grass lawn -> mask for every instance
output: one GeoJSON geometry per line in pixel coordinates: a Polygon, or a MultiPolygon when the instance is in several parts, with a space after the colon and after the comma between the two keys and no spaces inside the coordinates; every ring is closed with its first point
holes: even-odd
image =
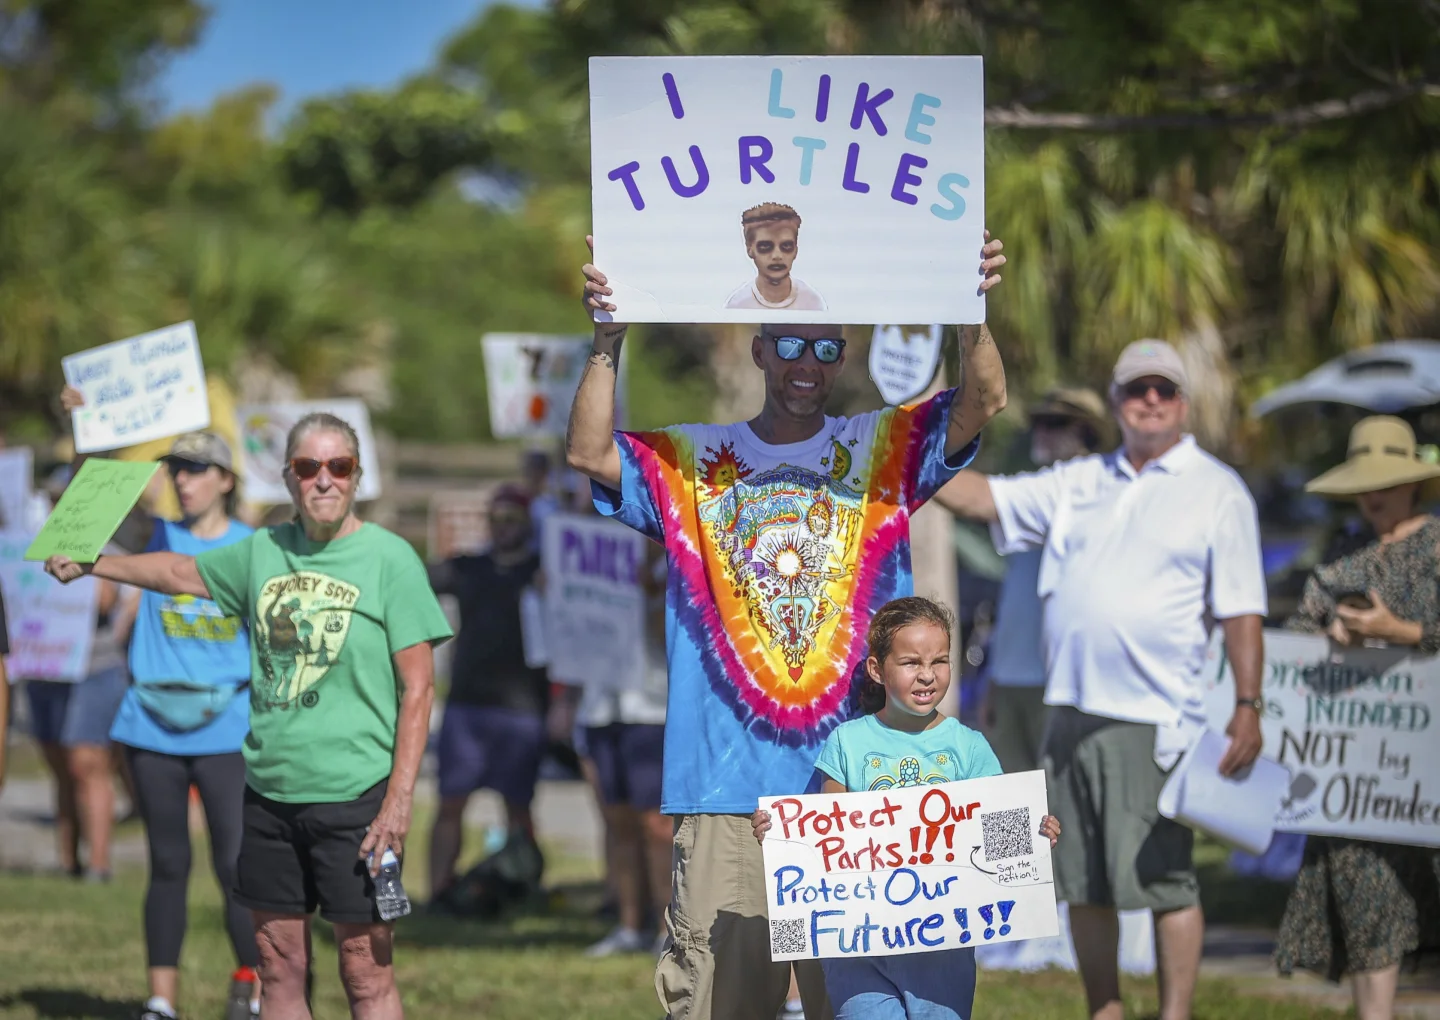
{"type": "MultiPolygon", "coordinates": [[[[549,869],[550,901],[492,925],[417,914],[400,923],[397,974],[410,1016],[422,1020],[532,1020],[582,1018],[589,1020],[653,1020],[660,1016],[648,956],[587,961],[580,951],[606,929],[593,915],[601,895],[595,863],[555,856],[549,869]]],[[[134,870],[120,872],[109,886],[86,886],[62,878],[0,873],[0,1016],[9,1020],[130,1020],[143,998],[144,953],[140,927],[144,874],[134,870]]],[[[182,1000],[187,1018],[220,1017],[232,962],[222,925],[218,895],[206,863],[198,860],[191,888],[190,928],[182,964],[182,1000]]],[[[987,1019],[1072,1020],[1085,1016],[1076,975],[1051,971],[1036,975],[981,974],[975,1017],[987,1019]]],[[[1236,995],[1227,983],[1203,981],[1195,1015],[1222,1020],[1307,1020],[1317,1014],[1313,1004],[1283,1002],[1236,995]]],[[[1231,880],[1209,883],[1219,896],[1210,906],[1232,924],[1243,918],[1265,924],[1285,890],[1231,880]]],[[[317,921],[316,1016],[323,1020],[348,1016],[336,973],[329,927],[317,921]]],[[[1126,982],[1127,1013],[1133,1017],[1153,1016],[1157,1010],[1152,981],[1126,982]]],[[[412,840],[407,886],[425,890],[423,838],[412,840]]],[[[1224,859],[1220,848],[1205,848],[1201,866],[1218,871],[1224,859]]],[[[422,838],[429,821],[421,817],[414,829],[422,838]]]]}

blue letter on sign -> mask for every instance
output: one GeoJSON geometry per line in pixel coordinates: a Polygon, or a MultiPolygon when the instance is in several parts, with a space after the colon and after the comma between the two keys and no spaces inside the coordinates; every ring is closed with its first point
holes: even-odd
{"type": "Polygon", "coordinates": [[[739,160],[741,184],[750,184],[754,173],[758,173],[766,183],[773,184],[775,180],[775,174],[765,165],[773,154],[773,145],[765,136],[742,136],[739,140],[739,160]]]}
{"type": "Polygon", "coordinates": [[[639,161],[633,161],[609,172],[606,177],[613,181],[621,179],[634,208],[638,211],[643,210],[645,205],[637,185],[634,180],[634,175],[640,168],[639,161]]]}
{"type": "Polygon", "coordinates": [[[681,185],[673,160],[668,156],[662,158],[662,165],[671,186],[676,195],[684,198],[695,197],[704,192],[708,186],[709,174],[700,149],[692,144],[688,150],[697,171],[697,183],[692,186],[681,185]]]}
{"type": "Polygon", "coordinates": [[[965,209],[965,199],[956,191],[956,187],[968,188],[970,182],[962,174],[952,173],[940,177],[937,187],[942,197],[953,203],[948,208],[937,203],[930,207],[932,213],[943,220],[958,220],[963,216],[965,209]]]}
{"type": "Polygon", "coordinates": [[[779,68],[773,68],[771,76],[768,109],[769,116],[781,118],[792,118],[796,115],[793,109],[782,106],[780,102],[781,98],[783,79],[783,71],[779,68]]]}
{"type": "Polygon", "coordinates": [[[793,144],[802,149],[802,155],[799,179],[800,186],[808,186],[811,182],[813,166],[813,155],[816,150],[823,150],[826,146],[825,140],[801,136],[793,138],[793,144]]]}
{"type": "Polygon", "coordinates": [[[922,183],[922,178],[911,172],[911,168],[922,169],[927,166],[927,159],[907,153],[901,156],[892,188],[891,197],[896,200],[904,203],[913,205],[918,204],[918,198],[906,190],[908,187],[922,183]]]}
{"type": "Polygon", "coordinates": [[[941,102],[938,98],[917,92],[914,98],[905,133],[906,139],[919,144],[930,144],[932,140],[930,135],[919,130],[920,127],[934,125],[937,120],[925,112],[926,107],[939,107],[941,102]]]}
{"type": "Polygon", "coordinates": [[[894,94],[893,90],[886,88],[871,97],[869,93],[870,84],[862,82],[859,86],[852,114],[851,123],[852,129],[858,130],[861,126],[863,119],[868,116],[877,134],[883,136],[887,134],[887,128],[879,113],[879,107],[892,98],[894,94]]]}

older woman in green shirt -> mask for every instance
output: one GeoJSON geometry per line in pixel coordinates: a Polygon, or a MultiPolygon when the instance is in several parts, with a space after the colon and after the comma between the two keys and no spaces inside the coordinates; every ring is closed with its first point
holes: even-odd
{"type": "Polygon", "coordinates": [[[251,635],[251,731],[244,747],[247,784],[236,899],[254,912],[263,983],[262,1016],[308,1018],[309,918],[316,909],[334,925],[342,978],[354,1017],[391,1020],[404,1016],[392,969],[392,926],[377,913],[373,880],[385,849],[401,857],[433,701],[433,646],[452,636],[419,557],[401,538],[354,515],[353,506],[360,475],[358,440],[348,423],[322,413],[300,420],[288,436],[284,475],[297,512],[295,521],[257,532],[244,541],[194,557],[168,552],[101,558],[91,567],[55,556],[46,569],[64,582],[86,573],[167,593],[213,599],[225,614],[247,618],[251,635]]]}

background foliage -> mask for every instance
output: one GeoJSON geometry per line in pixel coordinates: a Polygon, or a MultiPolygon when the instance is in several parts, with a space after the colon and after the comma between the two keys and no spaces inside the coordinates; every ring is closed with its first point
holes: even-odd
{"type": "MultiPolygon", "coordinates": [[[[357,91],[306,102],[273,132],[265,124],[275,93],[261,82],[201,113],[158,119],[148,90],[162,61],[197,38],[206,10],[194,0],[0,0],[0,424],[21,432],[46,429],[59,379],[58,355],[193,316],[210,366],[227,374],[257,362],[282,368],[314,395],[341,390],[358,366],[389,370],[391,399],[381,418],[399,435],[446,441],[487,436],[478,337],[487,330],[584,330],[575,292],[588,218],[587,58],[599,54],[806,53],[982,53],[987,63],[989,225],[1015,258],[990,313],[1021,399],[1056,381],[1100,381],[1119,346],[1141,335],[1180,341],[1202,385],[1198,426],[1216,445],[1236,436],[1235,413],[1253,396],[1343,350],[1402,335],[1440,334],[1440,4],[1422,0],[958,0],[556,0],[540,8],[490,7],[448,41],[425,72],[389,91],[357,91]]],[[[650,329],[632,349],[632,412],[640,424],[694,417],[734,352],[716,332],[650,329]]]]}

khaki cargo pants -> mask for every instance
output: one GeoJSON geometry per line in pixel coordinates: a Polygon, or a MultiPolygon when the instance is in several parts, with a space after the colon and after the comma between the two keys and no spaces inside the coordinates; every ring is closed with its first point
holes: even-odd
{"type": "MultiPolygon", "coordinates": [[[[675,822],[671,901],[666,913],[672,937],[656,968],[656,991],[670,1020],[775,1020],[787,997],[791,964],[771,962],[762,849],[754,837],[749,815],[678,815],[675,822]]],[[[807,1020],[834,1020],[818,959],[795,963],[807,1020]]]]}

